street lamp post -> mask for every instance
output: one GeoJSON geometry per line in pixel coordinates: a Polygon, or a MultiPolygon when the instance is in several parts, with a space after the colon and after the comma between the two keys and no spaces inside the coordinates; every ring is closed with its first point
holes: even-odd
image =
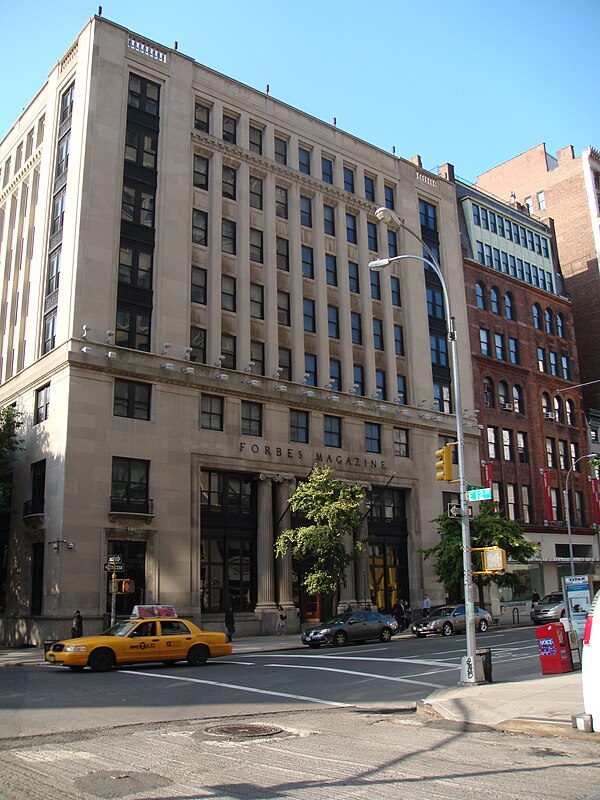
{"type": "Polygon", "coordinates": [[[579,462],[585,459],[598,458],[598,453],[588,453],[577,458],[568,470],[565,482],[565,488],[563,492],[563,497],[565,517],[567,528],[569,553],[570,567],[570,575],[575,576],[573,549],[572,534],[569,499],[569,480],[574,469],[579,462]]]}
{"type": "Polygon", "coordinates": [[[390,228],[396,230],[402,229],[414,237],[422,246],[428,257],[413,255],[403,255],[375,260],[369,263],[369,268],[378,271],[396,262],[406,259],[417,260],[431,267],[439,279],[442,289],[452,361],[454,407],[456,419],[456,429],[459,480],[460,514],[461,522],[465,605],[466,617],[466,656],[462,657],[460,684],[474,684],[483,682],[483,667],[481,659],[476,653],[476,647],[470,531],[467,497],[467,485],[465,471],[463,418],[455,321],[451,311],[449,296],[445,280],[435,256],[422,239],[402,222],[392,210],[380,207],[376,212],[376,217],[390,228]]]}

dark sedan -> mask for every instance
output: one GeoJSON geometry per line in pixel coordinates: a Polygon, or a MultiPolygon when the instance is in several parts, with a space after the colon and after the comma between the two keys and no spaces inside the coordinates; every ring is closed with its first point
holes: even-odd
{"type": "Polygon", "coordinates": [[[301,638],[302,642],[312,648],[317,648],[323,645],[343,646],[349,643],[355,643],[373,640],[388,642],[394,634],[398,632],[398,624],[394,618],[390,616],[370,611],[355,611],[357,612],[340,614],[327,621],[302,633],[301,638]]]}

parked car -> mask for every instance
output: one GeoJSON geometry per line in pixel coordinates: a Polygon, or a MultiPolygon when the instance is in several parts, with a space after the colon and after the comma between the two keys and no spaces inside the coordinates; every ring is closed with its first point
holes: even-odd
{"type": "MultiPolygon", "coordinates": [[[[411,630],[417,637],[422,638],[429,634],[438,633],[444,636],[449,636],[455,633],[464,632],[466,628],[466,615],[465,604],[454,606],[445,606],[434,609],[428,616],[418,620],[412,624],[411,630]]],[[[475,605],[474,609],[475,619],[475,628],[481,632],[485,632],[492,623],[492,618],[489,612],[475,605]]]]}
{"type": "Polygon", "coordinates": [[[398,624],[394,617],[370,611],[356,611],[356,612],[340,614],[327,621],[315,627],[304,631],[301,636],[301,641],[312,648],[317,648],[323,645],[343,646],[349,643],[364,642],[368,640],[378,640],[384,642],[388,642],[394,634],[398,632],[398,624]]]}
{"type": "Polygon", "coordinates": [[[45,655],[45,660],[51,665],[68,667],[74,671],[81,671],[88,665],[93,672],[106,672],[114,666],[137,663],[160,662],[171,664],[184,659],[192,666],[202,665],[211,657],[229,655],[233,652],[225,633],[203,631],[189,620],[178,618],[171,606],[135,606],[134,611],[139,615],[123,622],[118,622],[102,634],[54,642],[45,655]],[[148,609],[152,616],[147,615],[143,609],[148,609]],[[164,614],[164,609],[169,609],[168,613],[164,614]]]}
{"type": "Polygon", "coordinates": [[[534,624],[542,624],[549,622],[557,621],[566,615],[565,606],[562,592],[553,592],[546,595],[537,603],[533,605],[530,614],[531,619],[534,624]]]}

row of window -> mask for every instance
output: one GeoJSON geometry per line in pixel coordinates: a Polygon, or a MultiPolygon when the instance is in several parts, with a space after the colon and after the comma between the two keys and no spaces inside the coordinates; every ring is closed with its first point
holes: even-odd
{"type": "MultiPolygon", "coordinates": [[[[45,126],[45,114],[37,121],[37,135],[35,127],[29,130],[24,140],[18,143],[12,156],[10,156],[5,160],[2,171],[2,188],[6,187],[12,177],[14,178],[24,163],[30,158],[33,153],[34,147],[34,142],[37,149],[43,141],[45,126]]],[[[72,91],[74,85],[61,96],[61,105],[59,117],[61,123],[69,116],[72,111],[72,91]]]]}
{"type": "MultiPolygon", "coordinates": [[[[529,463],[528,437],[526,432],[512,430],[505,428],[500,429],[494,426],[487,426],[487,454],[490,461],[498,461],[502,458],[504,462],[513,463],[518,462],[524,464],[529,463]]],[[[577,469],[576,462],[579,456],[579,448],[577,443],[561,439],[557,440],[552,437],[546,437],[546,454],[547,466],[551,468],[559,468],[565,471],[571,468],[577,469]]]]}
{"type": "Polygon", "coordinates": [[[508,351],[506,347],[506,337],[502,334],[497,332],[493,334],[493,345],[490,336],[490,331],[485,328],[479,328],[480,351],[483,356],[494,357],[498,360],[503,361],[507,361],[508,354],[508,362],[516,365],[520,364],[519,340],[514,337],[508,337],[508,351]]]}
{"type": "Polygon", "coordinates": [[[546,258],[549,258],[549,246],[546,238],[492,211],[473,203],[473,221],[475,225],[507,239],[546,258]]]}
{"type": "MultiPolygon", "coordinates": [[[[273,142],[273,156],[276,163],[297,168],[302,174],[313,175],[315,170],[313,150],[310,146],[298,145],[297,164],[291,164],[289,139],[283,135],[275,134],[273,142]]],[[[195,102],[194,129],[207,133],[214,133],[214,123],[211,106],[204,102],[195,102]]],[[[232,112],[224,111],[221,120],[221,136],[224,141],[238,145],[240,119],[232,112]]],[[[264,156],[265,144],[265,131],[263,127],[250,123],[248,130],[248,150],[264,156]]],[[[335,157],[322,155],[320,166],[320,180],[333,186],[335,177],[334,167],[335,157]]],[[[343,164],[343,189],[355,195],[357,187],[356,175],[357,171],[355,166],[343,164]]],[[[363,197],[370,202],[376,202],[376,175],[364,174],[363,197]]],[[[395,209],[394,186],[384,184],[384,199],[386,207],[395,209]]]]}
{"type": "Polygon", "coordinates": [[[477,240],[476,245],[477,250],[476,255],[478,262],[499,271],[554,294],[554,284],[553,273],[526,260],[514,256],[477,240]]]}

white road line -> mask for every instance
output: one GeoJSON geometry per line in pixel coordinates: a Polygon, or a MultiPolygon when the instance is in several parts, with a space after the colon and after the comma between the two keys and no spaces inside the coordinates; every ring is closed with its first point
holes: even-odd
{"type": "Polygon", "coordinates": [[[317,698],[249,687],[207,680],[177,676],[172,676],[155,673],[148,673],[137,671],[133,672],[121,672],[122,675],[137,675],[160,679],[202,684],[252,693],[310,702],[330,706],[352,708],[355,704],[324,700],[317,698]]]}
{"type": "MultiPolygon", "coordinates": [[[[404,663],[409,664],[420,664],[426,666],[436,666],[459,669],[461,665],[451,662],[446,662],[429,659],[397,658],[372,658],[360,656],[344,655],[323,655],[312,653],[312,654],[300,652],[296,654],[279,653],[275,656],[279,659],[296,659],[300,658],[311,659],[364,661],[394,664],[404,663]]],[[[256,658],[265,658],[265,653],[257,654],[253,656],[256,658]]],[[[229,664],[230,662],[224,659],[219,659],[229,664]]],[[[461,658],[461,654],[457,654],[457,658],[461,658]]],[[[273,656],[273,652],[267,655],[273,656]]],[[[248,654],[249,658],[253,654],[248,654]]]]}
{"type": "Polygon", "coordinates": [[[443,685],[424,681],[414,680],[403,677],[395,677],[343,669],[327,667],[280,664],[266,664],[262,666],[270,667],[294,669],[307,670],[315,670],[370,678],[380,680],[421,685],[436,688],[447,688],[443,685]]]}

